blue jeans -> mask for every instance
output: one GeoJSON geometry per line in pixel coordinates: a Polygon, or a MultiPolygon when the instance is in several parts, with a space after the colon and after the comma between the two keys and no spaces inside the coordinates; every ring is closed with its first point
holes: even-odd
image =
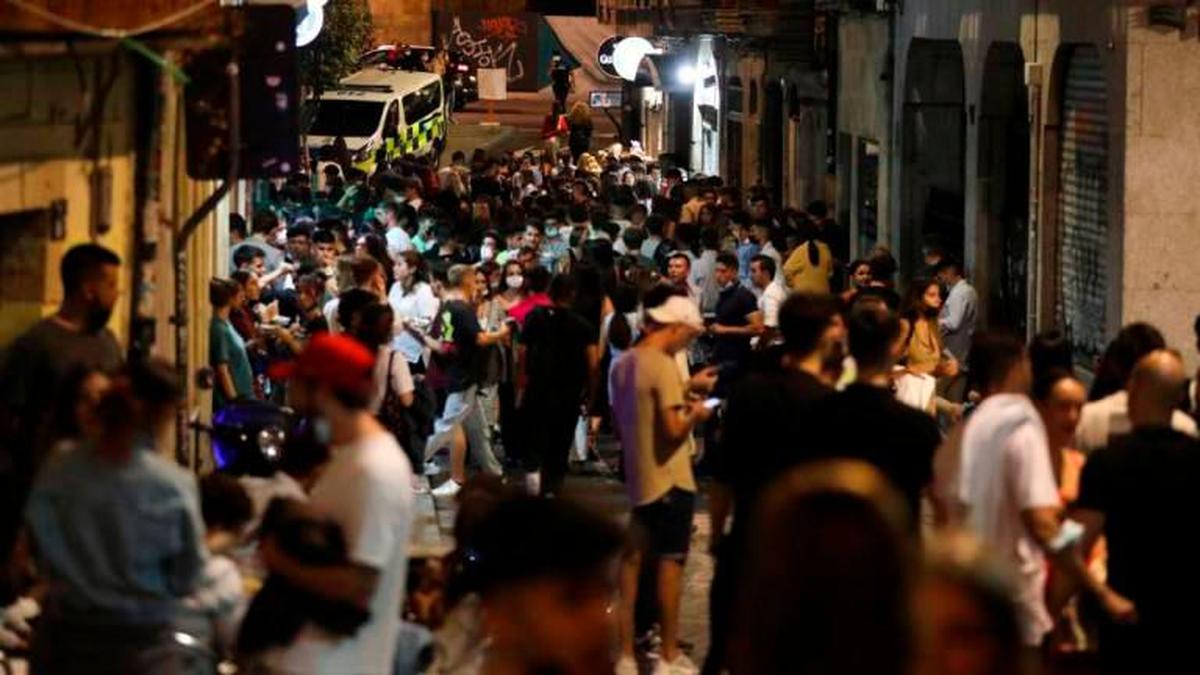
{"type": "Polygon", "coordinates": [[[473,385],[463,391],[449,393],[441,417],[436,421],[433,432],[426,444],[426,460],[442,449],[452,447],[455,429],[461,426],[467,438],[470,455],[485,473],[501,475],[502,469],[491,448],[488,429],[477,387],[473,385]]]}

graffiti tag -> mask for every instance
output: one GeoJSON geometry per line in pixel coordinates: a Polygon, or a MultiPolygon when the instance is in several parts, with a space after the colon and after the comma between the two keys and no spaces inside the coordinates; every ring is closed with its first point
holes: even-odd
{"type": "MultiPolygon", "coordinates": [[[[525,74],[524,64],[518,57],[518,43],[515,37],[506,39],[492,37],[486,34],[478,39],[462,27],[460,17],[454,16],[448,42],[451,46],[473,61],[478,68],[505,68],[507,75],[507,79],[510,83],[520,80],[525,74]]],[[[500,17],[495,19],[487,19],[483,21],[497,21],[508,19],[521,26],[523,33],[523,23],[507,17],[500,17]]]]}
{"type": "Polygon", "coordinates": [[[518,40],[526,34],[526,23],[517,17],[501,16],[499,17],[485,17],[480,20],[480,28],[483,35],[489,38],[500,40],[518,40]]]}

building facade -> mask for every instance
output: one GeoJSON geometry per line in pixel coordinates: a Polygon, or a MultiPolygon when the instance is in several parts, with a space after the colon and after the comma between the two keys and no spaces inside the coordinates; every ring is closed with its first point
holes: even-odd
{"type": "Polygon", "coordinates": [[[936,241],[963,259],[980,292],[988,325],[1030,332],[1057,326],[1065,329],[1081,363],[1090,364],[1121,324],[1147,320],[1163,329],[1173,346],[1193,345],[1192,320],[1200,302],[1200,271],[1182,261],[1183,252],[1200,243],[1196,220],[1200,215],[1188,184],[1196,169],[1190,158],[1200,149],[1195,101],[1200,85],[1190,74],[1200,58],[1197,10],[1108,0],[1087,3],[1047,0],[876,3],[872,8],[850,1],[835,3],[840,14],[838,136],[844,151],[839,156],[839,210],[850,223],[859,254],[878,243],[891,246],[909,276],[920,267],[922,242],[936,241]]]}

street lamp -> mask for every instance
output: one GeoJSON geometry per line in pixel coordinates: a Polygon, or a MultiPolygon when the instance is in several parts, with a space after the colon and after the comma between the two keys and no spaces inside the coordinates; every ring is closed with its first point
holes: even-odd
{"type": "Polygon", "coordinates": [[[677,79],[680,84],[686,85],[690,85],[694,84],[697,78],[697,71],[695,67],[689,64],[686,64],[679,67],[676,74],[677,79]]]}
{"type": "Polygon", "coordinates": [[[303,19],[296,25],[296,47],[303,47],[315,40],[323,27],[324,17],[324,6],[328,0],[307,0],[303,19]]]}

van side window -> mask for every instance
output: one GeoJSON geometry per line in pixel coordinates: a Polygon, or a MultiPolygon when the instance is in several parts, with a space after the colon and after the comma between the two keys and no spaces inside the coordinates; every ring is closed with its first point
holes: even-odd
{"type": "Polygon", "coordinates": [[[399,107],[396,101],[392,101],[387,110],[385,117],[383,133],[384,138],[393,137],[398,136],[400,123],[399,116],[399,107]]]}
{"type": "Polygon", "coordinates": [[[417,91],[406,95],[402,98],[406,124],[412,124],[421,120],[439,110],[442,106],[441,97],[441,82],[434,82],[417,91]]]}

